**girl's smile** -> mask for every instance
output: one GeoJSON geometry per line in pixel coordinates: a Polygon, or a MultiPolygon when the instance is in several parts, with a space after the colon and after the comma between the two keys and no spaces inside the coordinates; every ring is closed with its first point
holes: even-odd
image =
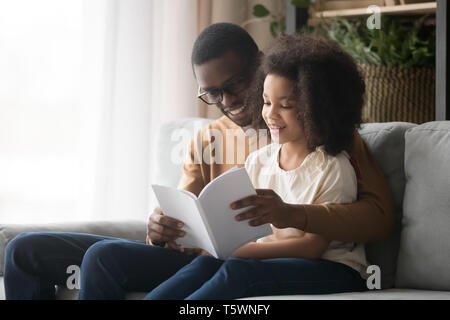
{"type": "Polygon", "coordinates": [[[292,96],[294,85],[292,81],[284,77],[273,74],[268,74],[264,83],[264,92],[263,96],[264,100],[264,106],[262,111],[262,115],[270,131],[272,138],[278,143],[282,144],[288,142],[293,142],[304,137],[301,125],[297,118],[297,114],[296,101],[294,101],[292,96]]]}
{"type": "Polygon", "coordinates": [[[282,126],[271,124],[267,124],[270,130],[270,132],[272,136],[279,136],[282,131],[282,130],[286,128],[286,126],[282,126]]]}

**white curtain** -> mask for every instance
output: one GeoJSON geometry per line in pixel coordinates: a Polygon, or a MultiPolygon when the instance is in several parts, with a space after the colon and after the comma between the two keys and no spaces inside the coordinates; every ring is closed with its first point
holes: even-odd
{"type": "Polygon", "coordinates": [[[0,0],[0,119],[0,222],[38,222],[113,219],[146,219],[154,205],[149,187],[151,183],[155,136],[161,122],[181,117],[199,115],[195,97],[195,83],[190,65],[190,53],[197,30],[197,0],[39,0],[0,0]]]}

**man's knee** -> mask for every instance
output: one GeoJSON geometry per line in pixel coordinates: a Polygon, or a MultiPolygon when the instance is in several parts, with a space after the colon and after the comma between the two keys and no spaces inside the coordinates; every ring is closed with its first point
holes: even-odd
{"type": "Polygon", "coordinates": [[[13,261],[17,263],[17,260],[25,260],[23,259],[38,257],[35,253],[39,252],[39,248],[43,246],[45,241],[43,233],[37,232],[24,232],[19,234],[10,241],[5,248],[5,265],[13,261]]]}
{"type": "Polygon", "coordinates": [[[82,263],[82,267],[90,267],[99,263],[100,262],[104,262],[106,263],[113,262],[114,259],[110,259],[116,254],[119,249],[117,245],[114,240],[101,240],[91,245],[87,250],[83,258],[82,263]]]}
{"type": "Polygon", "coordinates": [[[222,266],[223,261],[211,256],[206,255],[202,255],[197,257],[191,262],[191,265],[203,270],[213,269],[217,269],[221,264],[222,266]]]}
{"type": "Polygon", "coordinates": [[[5,254],[10,254],[24,247],[24,244],[28,242],[27,237],[28,239],[31,233],[31,235],[34,233],[24,232],[17,235],[11,240],[9,242],[6,246],[5,249],[5,254]]]}
{"type": "Polygon", "coordinates": [[[221,267],[218,272],[219,275],[229,279],[233,278],[237,281],[247,280],[251,277],[252,271],[252,260],[243,259],[239,258],[230,258],[225,261],[221,267]]]}

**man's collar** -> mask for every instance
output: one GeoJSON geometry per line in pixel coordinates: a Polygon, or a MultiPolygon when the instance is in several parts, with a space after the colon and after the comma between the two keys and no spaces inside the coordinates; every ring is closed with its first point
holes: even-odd
{"type": "MultiPolygon", "coordinates": [[[[230,119],[227,116],[223,115],[223,121],[227,122],[229,123],[228,127],[234,129],[239,129],[243,130],[244,134],[249,137],[251,137],[255,136],[258,131],[259,130],[256,130],[250,125],[243,127],[240,126],[235,123],[230,119]]],[[[267,131],[265,130],[259,134],[267,135],[267,131]]]]}
{"type": "Polygon", "coordinates": [[[256,134],[256,131],[253,129],[254,130],[250,130],[248,129],[252,129],[251,125],[248,125],[244,127],[241,127],[245,134],[246,135],[249,137],[250,137],[256,134]]]}

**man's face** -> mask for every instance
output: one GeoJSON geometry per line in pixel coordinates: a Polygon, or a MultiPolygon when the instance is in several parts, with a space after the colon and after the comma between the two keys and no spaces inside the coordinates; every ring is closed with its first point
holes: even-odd
{"type": "Polygon", "coordinates": [[[222,113],[238,125],[242,127],[249,125],[252,118],[248,106],[245,105],[245,96],[246,90],[249,86],[252,75],[247,72],[249,68],[234,52],[229,51],[218,58],[212,59],[200,65],[194,65],[194,72],[199,86],[202,92],[206,92],[210,96],[216,97],[222,95],[222,101],[215,103],[222,113]]]}

